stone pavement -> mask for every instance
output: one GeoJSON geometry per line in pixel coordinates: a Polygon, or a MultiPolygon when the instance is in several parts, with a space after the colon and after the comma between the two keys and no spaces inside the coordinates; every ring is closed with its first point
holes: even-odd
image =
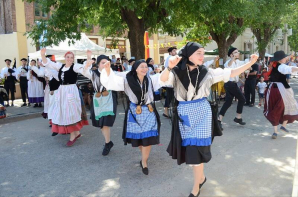
{"type": "MultiPolygon", "coordinates": [[[[166,150],[170,137],[170,121],[161,116],[162,126],[160,140],[161,144],[152,148],[148,164],[150,172],[148,176],[142,174],[139,162],[141,158],[139,150],[130,146],[124,146],[121,138],[124,115],[122,106],[118,105],[117,119],[111,131],[112,140],[115,144],[109,155],[105,157],[101,155],[104,139],[99,130],[91,126],[87,126],[82,129],[82,136],[74,146],[69,148],[65,146],[69,137],[65,135],[59,135],[51,138],[51,131],[46,120],[38,118],[0,125],[0,196],[126,196],[188,196],[192,188],[192,168],[186,165],[179,166],[168,155],[166,150]]],[[[288,128],[291,132],[287,134],[281,132],[276,140],[271,139],[272,127],[262,114],[262,107],[244,107],[243,119],[247,122],[247,126],[240,126],[233,123],[236,107],[235,102],[227,113],[223,123],[224,135],[216,138],[212,146],[212,160],[205,165],[205,172],[208,180],[202,189],[200,196],[292,196],[296,158],[297,130],[297,123],[291,124],[288,128]]],[[[298,88],[296,84],[292,84],[297,97],[298,88]]],[[[162,105],[158,103],[159,111],[162,115],[162,105]]]]}

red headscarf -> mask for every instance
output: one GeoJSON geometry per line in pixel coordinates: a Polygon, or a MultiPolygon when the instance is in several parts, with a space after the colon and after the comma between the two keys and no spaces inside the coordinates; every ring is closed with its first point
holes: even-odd
{"type": "Polygon", "coordinates": [[[74,53],[70,51],[69,51],[65,53],[64,57],[65,57],[69,54],[72,54],[74,58],[74,53]]]}

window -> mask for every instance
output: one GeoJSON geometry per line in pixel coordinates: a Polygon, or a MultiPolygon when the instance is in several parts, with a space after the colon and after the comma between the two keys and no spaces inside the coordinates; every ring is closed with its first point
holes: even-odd
{"type": "Polygon", "coordinates": [[[40,16],[40,11],[41,13],[40,7],[37,2],[34,2],[34,4],[35,16],[40,16]]]}
{"type": "Polygon", "coordinates": [[[37,2],[39,1],[35,1],[34,4],[34,8],[35,16],[37,19],[42,18],[48,18],[48,13],[42,11],[42,6],[37,2]]]}

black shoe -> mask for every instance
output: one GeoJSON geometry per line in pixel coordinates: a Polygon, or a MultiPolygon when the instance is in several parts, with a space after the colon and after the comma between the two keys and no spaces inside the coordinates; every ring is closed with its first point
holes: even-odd
{"type": "Polygon", "coordinates": [[[8,105],[4,105],[7,107],[9,107],[9,104],[6,104],[8,105]]]}
{"type": "Polygon", "coordinates": [[[54,132],[53,131],[52,136],[55,136],[59,134],[54,132]]]}
{"type": "Polygon", "coordinates": [[[241,125],[245,125],[246,123],[242,121],[242,118],[240,119],[235,118],[234,121],[235,122],[241,125]]]}
{"type": "Polygon", "coordinates": [[[11,105],[12,106],[14,106],[13,102],[11,105]]]}
{"type": "Polygon", "coordinates": [[[248,103],[244,104],[244,106],[250,106],[250,104],[246,104],[248,103]]]}
{"type": "Polygon", "coordinates": [[[30,102],[29,104],[28,102],[28,106],[31,106],[30,102]]]}
{"type": "MultiPolygon", "coordinates": [[[[37,103],[35,104],[34,104],[33,108],[34,106],[34,108],[39,106],[38,105],[37,103]]],[[[28,104],[28,106],[29,106],[29,105],[28,104]]]]}
{"type": "Polygon", "coordinates": [[[169,118],[169,116],[164,113],[163,112],[163,116],[167,118],[169,118]]]}
{"type": "Polygon", "coordinates": [[[142,161],[140,161],[140,165],[142,169],[143,174],[148,175],[149,173],[149,169],[147,167],[143,168],[142,161]]]}
{"type": "Polygon", "coordinates": [[[200,194],[200,190],[196,196],[191,193],[190,194],[188,197],[198,197],[200,194]]]}
{"type": "Polygon", "coordinates": [[[102,154],[104,156],[108,155],[110,151],[113,146],[113,142],[111,140],[109,143],[105,143],[105,144],[102,154]]]}
{"type": "MultiPolygon", "coordinates": [[[[25,102],[21,107],[27,106],[27,104],[25,102]]],[[[29,105],[28,104],[28,106],[29,106],[29,105]]]]}
{"type": "Polygon", "coordinates": [[[219,119],[218,121],[221,131],[223,131],[222,123],[219,119]]]}
{"type": "Polygon", "coordinates": [[[38,107],[42,107],[42,104],[40,103],[39,102],[38,107]]]}
{"type": "Polygon", "coordinates": [[[207,180],[206,176],[204,180],[199,186],[200,190],[201,188],[207,180]]]}
{"type": "Polygon", "coordinates": [[[254,107],[254,104],[250,104],[249,107],[254,107]]]}
{"type": "Polygon", "coordinates": [[[52,125],[49,125],[49,127],[52,127],[52,125]]]}

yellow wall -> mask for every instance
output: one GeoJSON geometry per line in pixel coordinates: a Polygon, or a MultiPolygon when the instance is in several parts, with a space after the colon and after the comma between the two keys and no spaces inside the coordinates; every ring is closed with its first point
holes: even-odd
{"type": "Polygon", "coordinates": [[[0,69],[2,69],[6,65],[4,61],[6,59],[11,59],[13,65],[13,59],[16,58],[17,58],[17,66],[18,66],[20,62],[18,62],[19,58],[18,44],[17,41],[17,33],[15,32],[11,34],[1,34],[0,37],[0,41],[1,45],[0,50],[0,69]]]}
{"type": "Polygon", "coordinates": [[[24,37],[24,33],[26,33],[26,29],[25,14],[24,2],[21,0],[15,0],[16,16],[17,35],[17,38],[18,48],[17,48],[19,55],[17,59],[18,60],[19,60],[24,57],[26,58],[28,55],[27,43],[27,39],[25,35],[24,37]]]}

